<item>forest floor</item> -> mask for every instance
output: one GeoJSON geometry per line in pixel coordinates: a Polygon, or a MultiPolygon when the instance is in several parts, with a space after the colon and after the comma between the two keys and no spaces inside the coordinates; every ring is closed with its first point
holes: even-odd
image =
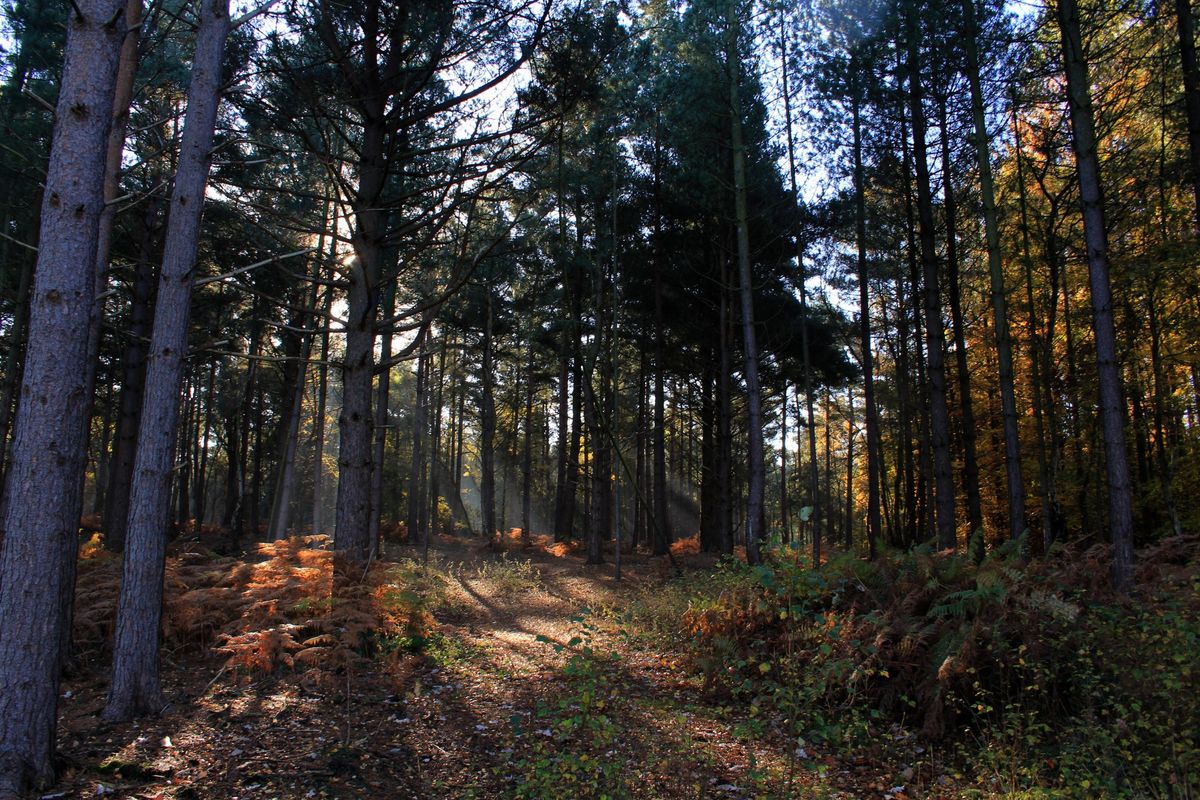
{"type": "MultiPolygon", "coordinates": [[[[421,646],[339,673],[337,688],[308,686],[293,670],[246,674],[224,668],[215,656],[167,654],[163,672],[168,705],[157,719],[110,726],[99,721],[108,676],[100,663],[64,683],[60,746],[65,771],[58,788],[42,797],[217,798],[569,798],[956,797],[954,776],[935,771],[915,738],[895,730],[875,749],[853,757],[816,752],[811,746],[791,750],[779,723],[765,722],[746,706],[711,696],[687,665],[681,643],[631,624],[622,610],[661,591],[677,572],[663,559],[626,555],[621,582],[613,579],[613,565],[584,566],[581,555],[518,547],[497,554],[474,540],[438,537],[428,562],[430,631],[421,646]]],[[[695,554],[678,558],[681,573],[712,567],[711,560],[695,554]]],[[[411,551],[397,545],[388,556],[409,557],[411,551]]]]}

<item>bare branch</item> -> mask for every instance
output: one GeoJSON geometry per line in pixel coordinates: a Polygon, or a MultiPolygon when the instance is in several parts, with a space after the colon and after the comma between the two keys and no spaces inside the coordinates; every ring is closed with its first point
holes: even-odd
{"type": "Polygon", "coordinates": [[[226,273],[197,280],[194,286],[198,287],[230,278],[250,271],[259,267],[279,262],[283,260],[308,254],[315,251],[316,247],[310,247],[266,259],[247,266],[236,269],[226,273]]]}

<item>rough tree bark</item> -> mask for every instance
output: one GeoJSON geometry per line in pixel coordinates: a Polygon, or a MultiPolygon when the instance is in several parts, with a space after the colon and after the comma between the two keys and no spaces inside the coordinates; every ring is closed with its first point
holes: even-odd
{"type": "Polygon", "coordinates": [[[121,720],[161,711],[162,701],[159,672],[159,635],[171,477],[196,256],[217,108],[219,104],[224,46],[230,27],[228,0],[204,0],[201,8],[178,168],[172,197],[152,335],[147,360],[147,376],[135,463],[113,653],[113,678],[104,715],[107,720],[121,720]]]}
{"type": "Polygon", "coordinates": [[[1126,410],[1118,361],[1107,245],[1107,235],[1100,170],[1090,89],[1089,68],[1081,37],[1077,0],[1060,0],[1057,7],[1071,121],[1073,148],[1076,156],[1092,304],[1101,420],[1109,495],[1109,522],[1113,551],[1113,581],[1118,590],[1127,591],[1133,584],[1132,494],[1125,441],[1126,410]]]}
{"type": "Polygon", "coordinates": [[[119,50],[125,34],[122,0],[77,0],[68,16],[64,64],[41,215],[41,239],[30,299],[28,343],[8,475],[10,491],[2,526],[6,532],[0,574],[0,797],[15,797],[31,785],[46,785],[54,776],[53,757],[61,651],[62,599],[73,583],[86,437],[88,332],[94,308],[94,269],[99,217],[102,207],[105,139],[109,129],[119,50]]]}

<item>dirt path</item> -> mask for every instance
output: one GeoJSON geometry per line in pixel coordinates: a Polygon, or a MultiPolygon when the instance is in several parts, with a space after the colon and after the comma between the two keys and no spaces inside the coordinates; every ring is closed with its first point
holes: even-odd
{"type": "Polygon", "coordinates": [[[752,797],[777,794],[788,759],[779,749],[751,743],[752,726],[726,708],[702,702],[698,687],[681,672],[677,654],[622,632],[619,611],[640,594],[654,591],[670,573],[661,559],[625,559],[622,582],[613,581],[613,564],[587,568],[576,556],[555,557],[534,549],[497,555],[473,546],[462,550],[444,542],[441,553],[453,578],[444,607],[436,612],[442,644],[418,681],[426,681],[430,692],[409,704],[437,723],[419,726],[418,749],[431,797],[530,795],[583,797],[624,796],[655,798],[752,797]]]}
{"type": "MultiPolygon", "coordinates": [[[[626,561],[622,582],[612,580],[612,565],[586,567],[576,555],[555,556],[537,549],[493,553],[475,540],[444,539],[436,543],[426,575],[434,631],[426,641],[344,675],[345,687],[314,689],[289,672],[263,676],[224,674],[215,660],[173,663],[169,652],[163,669],[172,703],[157,720],[111,727],[98,722],[106,688],[102,668],[67,683],[61,748],[66,769],[63,783],[48,798],[85,797],[270,799],[295,798],[739,798],[788,796],[805,797],[868,797],[872,792],[837,793],[824,780],[850,770],[831,761],[789,759],[781,732],[745,715],[744,707],[708,699],[683,665],[676,647],[636,631],[623,632],[621,612],[639,597],[660,590],[670,573],[662,563],[642,557],[626,561]]],[[[853,775],[855,784],[884,790],[888,783],[853,775]]]]}

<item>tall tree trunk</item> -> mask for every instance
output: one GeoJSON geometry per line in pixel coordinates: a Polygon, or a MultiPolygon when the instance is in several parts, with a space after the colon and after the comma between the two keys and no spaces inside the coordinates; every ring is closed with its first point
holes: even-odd
{"type": "MultiPolygon", "coordinates": [[[[307,332],[296,334],[284,334],[285,353],[292,359],[283,365],[283,396],[288,402],[279,429],[277,450],[279,455],[274,481],[268,538],[274,540],[286,538],[290,529],[292,492],[293,488],[300,422],[307,379],[307,369],[314,333],[307,332]]],[[[321,259],[323,255],[324,231],[322,231],[313,260],[313,281],[303,310],[293,316],[293,327],[305,327],[315,325],[314,312],[316,308],[321,259]]]]}
{"type": "Polygon", "coordinates": [[[198,443],[199,450],[198,465],[195,490],[193,494],[194,504],[194,516],[195,535],[199,535],[202,529],[207,507],[206,501],[208,482],[208,442],[211,434],[216,370],[216,360],[210,362],[204,397],[205,410],[203,426],[198,443]]]}
{"type": "MultiPolygon", "coordinates": [[[[326,412],[327,404],[328,364],[330,348],[330,320],[333,297],[332,289],[327,289],[321,319],[321,338],[320,361],[317,367],[316,406],[313,423],[313,479],[312,520],[311,529],[314,534],[322,534],[325,529],[324,518],[325,496],[325,473],[324,460],[326,445],[326,412]]],[[[331,240],[336,244],[336,237],[331,240]]]]}
{"type": "Polygon", "coordinates": [[[870,317],[869,279],[867,274],[865,177],[862,157],[861,106],[861,90],[858,84],[858,60],[852,57],[851,70],[852,76],[851,91],[856,229],[857,277],[859,292],[859,340],[864,392],[868,489],[867,535],[870,558],[876,558],[878,541],[882,533],[880,493],[881,474],[879,463],[881,448],[875,397],[870,317]]]}
{"type": "Polygon", "coordinates": [[[1033,283],[1033,268],[1029,229],[1023,154],[1015,89],[1012,94],[1013,127],[1016,159],[1022,247],[1021,260],[1025,276],[1027,321],[1026,328],[1030,351],[1030,371],[1039,474],[1041,483],[1042,537],[1043,552],[1049,552],[1056,537],[1054,501],[1056,490],[1047,450],[1045,415],[1042,400],[1044,394],[1042,369],[1043,347],[1036,312],[1033,283]]]}
{"type": "Polygon", "coordinates": [[[197,404],[192,387],[192,380],[185,375],[183,393],[183,422],[179,427],[177,449],[174,461],[175,465],[174,487],[176,506],[174,533],[182,532],[187,522],[190,505],[190,495],[192,478],[190,469],[191,459],[189,450],[195,438],[192,432],[197,404]]]}
{"type": "Polygon", "coordinates": [[[1118,590],[1127,591],[1133,584],[1132,492],[1127,461],[1125,434],[1125,408],[1118,362],[1107,246],[1107,234],[1086,54],[1083,49],[1077,0],[1059,0],[1057,8],[1073,136],[1072,141],[1077,164],[1092,303],[1100,407],[1109,494],[1109,523],[1113,548],[1113,581],[1118,590]]]}
{"type": "MultiPolygon", "coordinates": [[[[1061,274],[1062,283],[1064,332],[1066,343],[1066,394],[1077,399],[1070,404],[1071,436],[1074,463],[1078,481],[1077,504],[1079,510],[1082,530],[1089,533],[1092,529],[1091,516],[1091,466],[1085,450],[1085,429],[1086,425],[1081,412],[1081,399],[1078,363],[1078,346],[1074,332],[1075,328],[1071,306],[1071,288],[1069,271],[1064,264],[1061,274]]],[[[1047,239],[1054,238],[1048,234],[1047,239]]]]}
{"type": "Polygon", "coordinates": [[[1000,237],[985,111],[980,75],[978,48],[979,32],[973,0],[962,0],[966,30],[963,43],[966,51],[966,74],[969,86],[976,158],[984,217],[985,234],[999,371],[999,378],[1004,436],[1010,536],[1015,539],[1026,530],[1025,492],[1022,475],[1018,418],[1014,384],[1015,380],[1000,237]]]}
{"type": "Polygon", "coordinates": [[[418,346],[417,372],[415,377],[413,426],[406,517],[406,526],[409,542],[414,544],[422,539],[420,527],[420,508],[423,502],[422,485],[425,468],[424,446],[427,425],[425,403],[428,361],[423,352],[424,340],[418,346]]]}
{"type": "MultiPolygon", "coordinates": [[[[819,483],[817,457],[816,429],[814,419],[813,384],[808,325],[809,321],[807,276],[804,258],[805,247],[799,219],[796,234],[796,256],[801,309],[801,333],[802,363],[807,419],[807,434],[809,449],[809,503],[811,508],[808,524],[813,536],[814,562],[819,564],[821,508],[819,500],[819,483]]],[[[780,38],[784,102],[790,188],[793,196],[798,199],[798,190],[796,178],[795,152],[789,85],[789,63],[784,31],[781,24],[780,38]]],[[[784,519],[785,538],[788,534],[786,513],[784,519]]],[[[784,409],[786,417],[786,386],[784,396],[784,409]]],[[[783,438],[786,450],[786,431],[783,438]]]]}
{"type": "Polygon", "coordinates": [[[909,310],[905,298],[903,280],[899,280],[896,288],[897,304],[896,326],[897,354],[896,360],[898,417],[899,427],[896,445],[898,476],[897,501],[897,526],[901,546],[907,547],[919,541],[917,530],[916,458],[914,444],[912,390],[913,373],[909,351],[909,310]]]}
{"type": "Polygon", "coordinates": [[[228,0],[205,0],[201,8],[180,155],[171,205],[148,360],[142,416],[137,445],[125,552],[113,650],[113,676],[104,716],[109,720],[124,720],[141,715],[158,713],[162,708],[159,668],[159,644],[168,507],[174,448],[201,215],[203,208],[220,87],[224,44],[230,28],[228,0]]]}
{"type": "MultiPolygon", "coordinates": [[[[388,363],[391,359],[393,334],[388,330],[382,330],[381,335],[380,369],[377,379],[373,428],[373,445],[371,487],[371,510],[368,537],[379,553],[382,547],[381,525],[383,513],[383,487],[388,424],[391,368],[388,363]]],[[[390,319],[394,315],[395,307],[396,281],[390,281],[383,291],[383,318],[390,319]]],[[[432,456],[436,464],[436,451],[432,456]]]]}
{"type": "Polygon", "coordinates": [[[480,487],[482,532],[489,541],[494,541],[497,533],[495,494],[494,440],[496,425],[494,391],[494,345],[493,341],[494,316],[492,287],[490,283],[484,288],[487,293],[484,326],[482,334],[480,427],[481,431],[480,451],[481,471],[480,487]]]}
{"type": "Polygon", "coordinates": [[[979,473],[976,438],[976,420],[973,406],[967,354],[965,327],[963,318],[959,269],[956,195],[952,182],[952,164],[946,100],[943,96],[939,101],[939,124],[943,177],[943,209],[947,232],[946,252],[948,285],[961,418],[961,437],[963,449],[963,480],[968,509],[968,522],[971,535],[982,534],[983,520],[979,483],[979,473]]]}
{"type": "Polygon", "coordinates": [[[716,512],[718,503],[716,492],[717,463],[715,375],[713,351],[707,347],[701,375],[701,461],[699,538],[701,550],[705,552],[719,552],[721,543],[719,536],[719,520],[716,512]]]}
{"type": "Polygon", "coordinates": [[[553,533],[555,541],[565,541],[568,524],[566,512],[567,500],[570,427],[570,349],[569,334],[564,326],[559,345],[559,367],[557,401],[557,449],[555,499],[553,533]]]}
{"type": "Polygon", "coordinates": [[[119,410],[113,447],[104,517],[105,544],[111,550],[120,552],[124,546],[137,433],[140,424],[146,363],[146,344],[151,328],[151,310],[157,271],[152,251],[157,238],[158,208],[154,200],[148,200],[146,212],[141,226],[139,255],[134,277],[127,333],[128,340],[123,357],[119,410]]]}
{"type": "Polygon", "coordinates": [[[106,491],[110,466],[110,457],[115,411],[116,379],[115,372],[110,370],[105,391],[99,440],[96,446],[97,460],[93,497],[91,506],[93,514],[102,515],[106,503],[106,491]]]}
{"type": "Polygon", "coordinates": [[[647,478],[648,464],[647,452],[649,443],[648,430],[648,384],[649,356],[645,348],[640,352],[638,376],[636,385],[638,394],[636,416],[635,451],[635,475],[634,480],[635,492],[634,521],[628,546],[631,553],[636,551],[640,541],[644,538],[649,514],[646,499],[650,494],[650,482],[647,478]]]}
{"type": "Polygon", "coordinates": [[[235,405],[231,404],[228,409],[226,425],[227,441],[226,445],[227,467],[225,508],[222,523],[231,530],[231,548],[236,550],[244,535],[245,522],[247,517],[247,472],[249,467],[251,418],[256,388],[263,323],[259,318],[259,310],[255,306],[248,340],[245,379],[235,405]]]}
{"type": "Polygon", "coordinates": [[[1195,207],[1193,222],[1196,235],[1200,238],[1200,66],[1197,62],[1195,40],[1195,26],[1190,0],[1175,0],[1179,46],[1183,76],[1188,139],[1190,176],[1193,188],[1195,207]]]}
{"type": "Polygon", "coordinates": [[[832,545],[836,540],[835,535],[838,521],[841,517],[841,513],[836,513],[840,504],[835,505],[832,490],[832,479],[833,475],[832,462],[832,398],[830,390],[826,387],[823,420],[824,467],[825,467],[822,501],[829,512],[825,515],[826,527],[826,539],[832,545]]]}
{"type": "Polygon", "coordinates": [[[119,194],[121,165],[134,81],[137,70],[142,11],[141,0],[128,0],[124,13],[129,32],[124,39],[118,63],[117,76],[111,111],[112,118],[107,139],[104,184],[104,206],[99,219],[94,274],[94,295],[97,308],[91,319],[88,337],[89,345],[86,380],[90,415],[94,413],[94,402],[104,320],[105,298],[108,285],[108,269],[113,227],[117,210],[116,201],[119,194]]]}
{"type": "Polygon", "coordinates": [[[765,534],[763,505],[765,472],[763,445],[761,394],[758,370],[758,351],[754,327],[753,300],[753,277],[751,267],[746,190],[746,161],[740,95],[739,54],[740,22],[736,5],[732,2],[727,6],[726,45],[728,57],[729,102],[731,115],[731,144],[733,160],[734,190],[740,306],[744,356],[744,377],[746,384],[748,454],[745,541],[748,562],[755,565],[761,562],[759,543],[765,534]]]}
{"type": "Polygon", "coordinates": [[[844,544],[847,552],[853,552],[854,518],[853,486],[854,466],[855,414],[855,402],[853,386],[847,390],[848,412],[847,427],[846,490],[844,544]]]}
{"type": "Polygon", "coordinates": [[[532,457],[533,428],[534,422],[533,413],[535,389],[534,376],[534,342],[531,336],[527,345],[527,355],[525,371],[525,385],[523,415],[523,433],[521,463],[521,524],[522,540],[529,542],[532,531],[532,484],[533,480],[532,457]]]}
{"type": "Polygon", "coordinates": [[[950,431],[944,363],[945,351],[945,335],[940,298],[938,261],[934,238],[935,234],[927,154],[926,131],[920,70],[920,33],[915,8],[907,12],[906,29],[908,90],[913,142],[913,158],[916,179],[918,226],[924,290],[927,354],[926,369],[930,401],[930,429],[933,454],[936,510],[935,518],[939,547],[950,550],[956,547],[955,501],[950,448],[950,431]]]}
{"type": "MultiPolygon", "coordinates": [[[[8,330],[3,385],[0,389],[0,487],[6,486],[9,448],[9,434],[12,427],[16,389],[21,384],[24,361],[21,355],[25,352],[30,308],[30,288],[32,284],[34,267],[36,259],[23,254],[22,264],[14,306],[13,318],[8,330]]],[[[4,503],[0,501],[0,514],[3,510],[4,503]]],[[[0,543],[4,540],[0,531],[0,543]]]]}
{"type": "MultiPolygon", "coordinates": [[[[104,303],[99,297],[106,285],[113,230],[117,211],[117,204],[113,202],[119,196],[121,165],[139,57],[139,41],[143,11],[142,0],[127,0],[124,13],[129,32],[122,44],[111,112],[112,120],[106,143],[106,165],[104,179],[104,192],[105,206],[99,219],[96,261],[97,303],[104,303]]],[[[98,311],[91,333],[98,345],[102,307],[98,311]]]]}
{"type": "Polygon", "coordinates": [[[715,490],[718,500],[719,537],[721,552],[727,555],[734,553],[733,518],[733,492],[732,465],[733,461],[732,402],[732,342],[734,338],[730,309],[728,268],[722,259],[719,295],[719,349],[717,385],[717,471],[718,477],[715,490]]]}
{"type": "Polygon", "coordinates": [[[347,327],[344,361],[342,365],[343,401],[338,421],[340,433],[338,461],[339,469],[334,546],[353,561],[364,562],[373,555],[373,542],[370,536],[373,416],[371,412],[377,313],[382,265],[384,212],[379,203],[387,179],[385,93],[381,92],[362,100],[360,111],[363,120],[362,139],[359,149],[359,182],[353,204],[355,226],[352,242],[356,258],[349,271],[347,327]]]}
{"type": "Polygon", "coordinates": [[[782,390],[780,409],[780,524],[782,532],[782,541],[786,543],[790,542],[790,525],[788,514],[787,445],[787,414],[788,392],[787,382],[785,381],[782,390]]]}
{"type": "MultiPolygon", "coordinates": [[[[901,146],[904,171],[904,196],[906,231],[906,251],[909,271],[907,285],[910,295],[909,306],[912,310],[914,337],[912,342],[916,376],[915,397],[926,395],[927,383],[925,349],[920,331],[923,327],[921,279],[917,242],[915,204],[912,191],[913,177],[911,150],[909,143],[907,117],[901,114],[901,146]]],[[[933,504],[929,501],[933,480],[933,467],[930,437],[929,413],[924,402],[919,407],[916,422],[918,434],[916,483],[911,501],[907,504],[910,510],[909,528],[911,541],[923,540],[933,532],[933,504]]]]}
{"type": "Polygon", "coordinates": [[[446,381],[446,362],[448,346],[444,338],[440,342],[437,372],[438,378],[430,415],[432,423],[430,447],[431,457],[429,476],[429,516],[430,533],[437,531],[441,494],[441,471],[443,391],[446,381]]]}
{"type": "Polygon", "coordinates": [[[78,0],[68,18],[64,64],[41,215],[41,239],[30,302],[28,342],[8,476],[9,499],[4,509],[3,530],[7,532],[0,561],[0,795],[18,795],[31,785],[45,786],[52,780],[64,602],[73,592],[78,527],[87,441],[87,334],[95,308],[94,257],[103,198],[104,143],[109,129],[116,68],[125,26],[120,17],[124,0],[78,0]]]}

